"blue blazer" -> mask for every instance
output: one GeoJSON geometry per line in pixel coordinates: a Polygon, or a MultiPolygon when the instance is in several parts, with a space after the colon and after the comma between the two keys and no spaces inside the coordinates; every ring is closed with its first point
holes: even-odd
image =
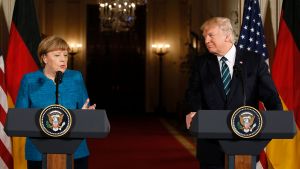
{"type": "MultiPolygon", "coordinates": [[[[56,92],[56,87],[54,82],[43,74],[43,70],[38,70],[38,71],[26,74],[24,76],[21,83],[17,98],[16,105],[17,108],[44,108],[50,105],[55,104],[56,99],[55,90],[56,92]]],[[[62,82],[59,86],[59,104],[69,109],[81,109],[83,105],[88,97],[86,89],[81,73],[78,71],[70,70],[66,70],[63,76],[62,82]]],[[[42,160],[42,155],[32,143],[29,138],[26,138],[25,150],[25,154],[26,160],[38,161],[42,160]]],[[[87,144],[85,139],[80,145],[74,154],[74,159],[85,157],[89,155],[87,144]]]]}

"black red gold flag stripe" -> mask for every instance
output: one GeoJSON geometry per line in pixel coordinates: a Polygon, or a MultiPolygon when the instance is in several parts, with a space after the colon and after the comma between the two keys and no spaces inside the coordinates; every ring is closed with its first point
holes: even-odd
{"type": "Polygon", "coordinates": [[[277,44],[275,51],[274,60],[272,66],[272,77],[278,90],[282,102],[285,110],[289,110],[293,111],[297,128],[297,132],[296,136],[292,139],[286,140],[272,140],[269,144],[267,148],[267,155],[271,166],[276,169],[300,168],[300,129],[300,65],[300,9],[300,0],[284,0],[282,5],[282,9],[280,21],[277,44]]]}
{"type": "Polygon", "coordinates": [[[31,72],[39,68],[39,63],[37,55],[37,48],[40,41],[40,37],[39,28],[35,12],[36,12],[33,0],[16,0],[13,13],[13,18],[11,23],[10,34],[8,49],[6,60],[6,81],[9,95],[10,95],[14,103],[15,103],[21,79],[25,73],[31,72]]]}

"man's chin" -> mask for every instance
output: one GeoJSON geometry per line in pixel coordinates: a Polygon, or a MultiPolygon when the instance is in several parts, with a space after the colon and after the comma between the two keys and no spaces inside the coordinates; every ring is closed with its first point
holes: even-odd
{"type": "Polygon", "coordinates": [[[213,48],[211,48],[207,47],[207,49],[210,53],[214,53],[214,52],[213,48]]]}
{"type": "Polygon", "coordinates": [[[216,51],[208,49],[209,53],[211,53],[215,55],[217,54],[216,51]]]}

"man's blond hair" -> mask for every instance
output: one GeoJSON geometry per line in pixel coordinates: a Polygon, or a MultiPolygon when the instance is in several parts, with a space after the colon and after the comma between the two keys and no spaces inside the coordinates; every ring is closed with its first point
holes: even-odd
{"type": "Polygon", "coordinates": [[[231,22],[232,21],[228,18],[224,17],[215,17],[211,18],[203,23],[200,28],[202,32],[207,26],[218,26],[220,29],[221,30],[225,33],[229,35],[230,35],[231,42],[234,43],[235,43],[235,36],[231,22]]]}

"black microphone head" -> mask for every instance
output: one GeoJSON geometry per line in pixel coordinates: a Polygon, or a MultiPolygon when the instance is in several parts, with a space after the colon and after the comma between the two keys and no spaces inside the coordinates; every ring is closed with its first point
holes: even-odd
{"type": "Polygon", "coordinates": [[[62,82],[63,74],[61,71],[57,71],[56,74],[55,78],[55,82],[56,84],[60,84],[62,82]]]}
{"type": "Polygon", "coordinates": [[[233,67],[233,69],[235,72],[239,70],[239,66],[235,64],[233,67]]]}
{"type": "Polygon", "coordinates": [[[233,66],[233,70],[236,72],[240,72],[241,70],[240,69],[240,65],[236,64],[233,66]]]}
{"type": "Polygon", "coordinates": [[[236,77],[238,77],[241,71],[240,68],[241,67],[237,64],[236,63],[233,67],[233,71],[236,77]]]}

